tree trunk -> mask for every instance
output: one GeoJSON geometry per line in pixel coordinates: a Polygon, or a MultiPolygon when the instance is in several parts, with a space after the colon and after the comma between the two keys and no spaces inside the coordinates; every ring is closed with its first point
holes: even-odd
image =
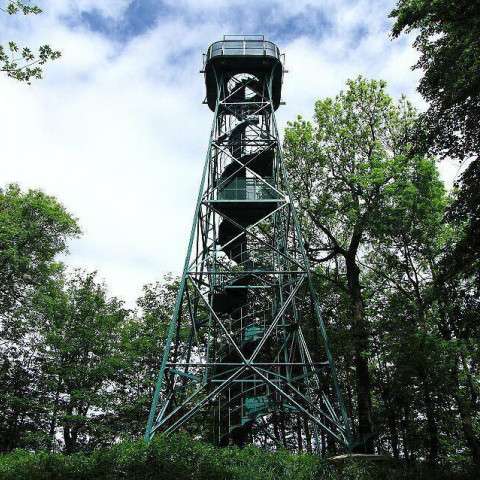
{"type": "Polygon", "coordinates": [[[54,406],[53,406],[51,419],[50,424],[49,432],[50,444],[50,450],[55,453],[55,434],[57,423],[57,416],[59,404],[60,389],[61,383],[60,377],[57,382],[55,394],[54,406]]]}
{"type": "MultiPolygon", "coordinates": [[[[67,419],[63,426],[63,432],[65,448],[65,452],[68,454],[74,453],[77,449],[76,437],[76,433],[74,427],[70,424],[71,420],[67,419]]],[[[72,405],[69,405],[66,410],[67,417],[71,417],[73,413],[73,409],[72,405]]]]}
{"type": "Polygon", "coordinates": [[[356,450],[362,453],[373,453],[373,424],[371,416],[371,390],[370,377],[367,358],[365,356],[368,351],[369,345],[369,335],[368,330],[364,316],[364,307],[360,282],[360,271],[355,261],[355,255],[350,255],[346,257],[347,278],[352,309],[352,328],[354,348],[354,361],[356,376],[357,402],[359,431],[360,439],[362,443],[356,450]]]}
{"type": "Polygon", "coordinates": [[[411,444],[410,439],[413,437],[411,429],[411,424],[412,422],[410,406],[409,404],[405,404],[403,408],[404,412],[404,418],[402,423],[403,443],[404,455],[406,459],[411,461],[415,461],[416,457],[414,448],[411,444]]]}
{"type": "Polygon", "coordinates": [[[272,417],[272,419],[274,435],[278,444],[280,444],[281,440],[278,425],[279,424],[278,417],[277,413],[274,413],[272,417]]]}
{"type": "Polygon", "coordinates": [[[312,453],[312,440],[309,426],[307,417],[305,415],[303,418],[304,426],[306,441],[306,449],[308,453],[312,453]]]}
{"type": "Polygon", "coordinates": [[[286,433],[284,418],[283,416],[280,416],[280,429],[281,437],[284,448],[288,449],[288,447],[286,433]]]}
{"type": "Polygon", "coordinates": [[[403,419],[401,419],[401,429],[402,439],[403,455],[406,460],[410,460],[410,453],[409,444],[408,440],[409,440],[408,430],[409,430],[408,426],[409,420],[407,415],[408,411],[407,407],[403,407],[403,419]]]}
{"type": "Polygon", "coordinates": [[[74,452],[74,448],[73,441],[72,441],[70,428],[66,423],[63,427],[63,432],[65,447],[65,451],[67,454],[72,453],[74,452]]]}
{"type": "MultiPolygon", "coordinates": [[[[453,394],[459,413],[461,421],[462,429],[467,445],[470,450],[473,462],[477,465],[480,465],[480,439],[476,436],[475,431],[473,426],[472,411],[476,402],[477,398],[476,392],[473,386],[469,371],[464,358],[460,352],[455,360],[455,364],[452,370],[452,379],[455,386],[455,390],[453,394]],[[458,368],[460,361],[467,373],[469,391],[470,393],[470,399],[467,399],[461,392],[458,368]]],[[[444,339],[448,341],[452,340],[452,329],[444,313],[440,326],[440,330],[444,339]]],[[[444,312],[448,311],[448,306],[444,301],[440,301],[444,312]]],[[[442,290],[443,298],[448,300],[449,296],[448,291],[442,290]]],[[[459,336],[457,331],[456,335],[459,336]]]]}
{"type": "Polygon", "coordinates": [[[428,443],[428,461],[430,464],[434,464],[438,461],[439,447],[438,429],[435,417],[434,405],[431,394],[431,391],[428,387],[425,379],[423,379],[423,386],[426,417],[427,419],[428,443]]]}
{"type": "Polygon", "coordinates": [[[346,386],[345,386],[347,394],[347,413],[350,420],[351,418],[351,433],[353,438],[357,438],[357,427],[356,422],[352,421],[355,417],[354,404],[354,391],[353,387],[354,381],[354,374],[350,373],[354,367],[353,363],[351,358],[349,358],[345,369],[346,386]]]}
{"type": "Polygon", "coordinates": [[[382,398],[384,403],[387,418],[388,426],[390,433],[390,438],[392,450],[393,455],[395,459],[399,459],[399,438],[397,426],[397,411],[391,399],[390,391],[387,386],[384,385],[381,391],[382,398]]]}
{"type": "Polygon", "coordinates": [[[302,420],[300,416],[298,416],[297,419],[296,431],[297,437],[298,452],[303,452],[303,444],[302,429],[302,425],[301,420],[302,420]]]}
{"type": "Polygon", "coordinates": [[[327,448],[326,437],[325,433],[323,429],[320,430],[321,447],[320,445],[321,451],[322,458],[323,457],[325,457],[327,453],[327,448]]]}
{"type": "Polygon", "coordinates": [[[456,365],[452,373],[456,387],[456,391],[454,392],[454,396],[461,420],[462,428],[466,442],[471,453],[473,462],[477,465],[480,465],[480,442],[474,431],[472,415],[472,409],[470,401],[462,395],[458,375],[458,366],[456,365]]]}
{"type": "Polygon", "coordinates": [[[337,455],[337,444],[333,437],[329,436],[325,436],[326,442],[326,448],[327,456],[330,457],[337,455]]]}

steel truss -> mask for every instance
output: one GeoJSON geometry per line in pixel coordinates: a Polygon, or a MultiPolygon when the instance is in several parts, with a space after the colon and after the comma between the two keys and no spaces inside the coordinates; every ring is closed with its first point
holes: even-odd
{"type": "Polygon", "coordinates": [[[169,327],[145,436],[149,441],[156,432],[170,433],[182,428],[196,414],[203,413],[204,434],[219,445],[255,442],[274,447],[282,440],[284,446],[296,448],[283,429],[283,437],[278,433],[277,424],[295,421],[295,446],[308,436],[315,447],[319,449],[319,432],[326,432],[330,438],[350,450],[351,442],[349,423],[338,386],[334,364],[312,281],[298,220],[292,202],[280,144],[272,92],[274,68],[282,68],[281,63],[269,70],[241,72],[215,67],[216,97],[214,119],[182,277],[179,286],[175,307],[169,327]],[[318,358],[311,358],[314,349],[318,358]],[[315,348],[309,348],[316,339],[315,348]]]}

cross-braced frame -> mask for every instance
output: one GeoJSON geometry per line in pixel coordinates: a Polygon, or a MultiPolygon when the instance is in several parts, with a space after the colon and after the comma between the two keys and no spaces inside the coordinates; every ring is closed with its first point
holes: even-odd
{"type": "Polygon", "coordinates": [[[304,441],[319,448],[319,431],[349,449],[351,445],[349,424],[338,386],[335,369],[311,276],[299,225],[289,189],[274,112],[279,105],[283,68],[277,46],[269,50],[271,43],[263,40],[245,38],[241,40],[224,38],[221,56],[211,45],[206,61],[207,102],[214,111],[214,119],[186,259],[175,306],[168,332],[146,432],[147,441],[156,431],[169,433],[188,426],[193,416],[202,412],[203,434],[219,445],[255,442],[271,447],[280,445],[300,448],[304,441]],[[244,50],[235,49],[241,41],[244,50]],[[295,429],[284,428],[288,424],[295,425],[295,429]],[[263,56],[253,50],[262,48],[263,56]]]}

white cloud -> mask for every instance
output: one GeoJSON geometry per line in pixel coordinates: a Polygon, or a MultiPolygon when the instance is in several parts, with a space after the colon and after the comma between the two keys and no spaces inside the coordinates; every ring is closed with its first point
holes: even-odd
{"type": "MultiPolygon", "coordinates": [[[[24,187],[35,187],[57,196],[79,219],[84,232],[82,239],[72,242],[68,264],[97,270],[110,286],[111,292],[133,302],[144,283],[155,280],[168,271],[179,272],[182,266],[210,128],[212,114],[202,103],[204,95],[203,80],[199,72],[202,53],[209,43],[227,33],[240,31],[233,16],[226,25],[216,18],[193,27],[180,16],[164,19],[151,29],[124,44],[79,25],[67,27],[61,17],[95,8],[114,21],[122,19],[129,1],[51,0],[43,5],[47,13],[37,18],[18,21],[0,19],[1,42],[13,37],[27,44],[50,43],[63,49],[62,59],[47,67],[45,78],[29,87],[0,77],[2,93],[2,164],[0,184],[16,181],[24,187]]],[[[316,38],[300,37],[280,46],[287,54],[288,73],[284,89],[287,106],[278,110],[282,126],[299,112],[310,117],[315,99],[338,93],[347,78],[359,75],[387,78],[395,95],[406,92],[421,104],[415,90],[418,74],[409,70],[417,55],[405,41],[390,42],[385,29],[385,16],[392,2],[384,2],[383,10],[372,12],[365,0],[351,7],[347,2],[329,2],[335,27],[328,35],[316,38]],[[351,46],[351,31],[363,22],[362,15],[368,20],[366,37],[351,46]]],[[[224,2],[181,0],[176,9],[225,9],[224,2]]],[[[287,21],[289,13],[284,3],[272,2],[276,7],[276,22],[287,21]]],[[[291,15],[303,11],[309,2],[300,1],[292,4],[291,15]]]]}
{"type": "Polygon", "coordinates": [[[42,4],[42,9],[49,13],[50,15],[55,14],[73,15],[94,10],[98,11],[104,16],[110,19],[117,19],[121,17],[133,0],[50,0],[45,0],[42,4]]]}

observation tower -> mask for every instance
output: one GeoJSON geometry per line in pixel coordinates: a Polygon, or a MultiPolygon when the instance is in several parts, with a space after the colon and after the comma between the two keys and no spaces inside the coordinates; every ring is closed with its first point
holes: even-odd
{"type": "Polygon", "coordinates": [[[256,443],[272,449],[281,446],[294,450],[315,449],[333,440],[349,451],[351,444],[349,423],[338,387],[333,360],[315,292],[283,161],[275,114],[281,103],[284,58],[276,45],[260,36],[225,36],[223,40],[213,43],[204,56],[206,95],[205,104],[215,113],[184,266],[173,314],[170,322],[145,435],[147,442],[157,432],[168,433],[183,429],[202,436],[219,445],[256,443]]]}

